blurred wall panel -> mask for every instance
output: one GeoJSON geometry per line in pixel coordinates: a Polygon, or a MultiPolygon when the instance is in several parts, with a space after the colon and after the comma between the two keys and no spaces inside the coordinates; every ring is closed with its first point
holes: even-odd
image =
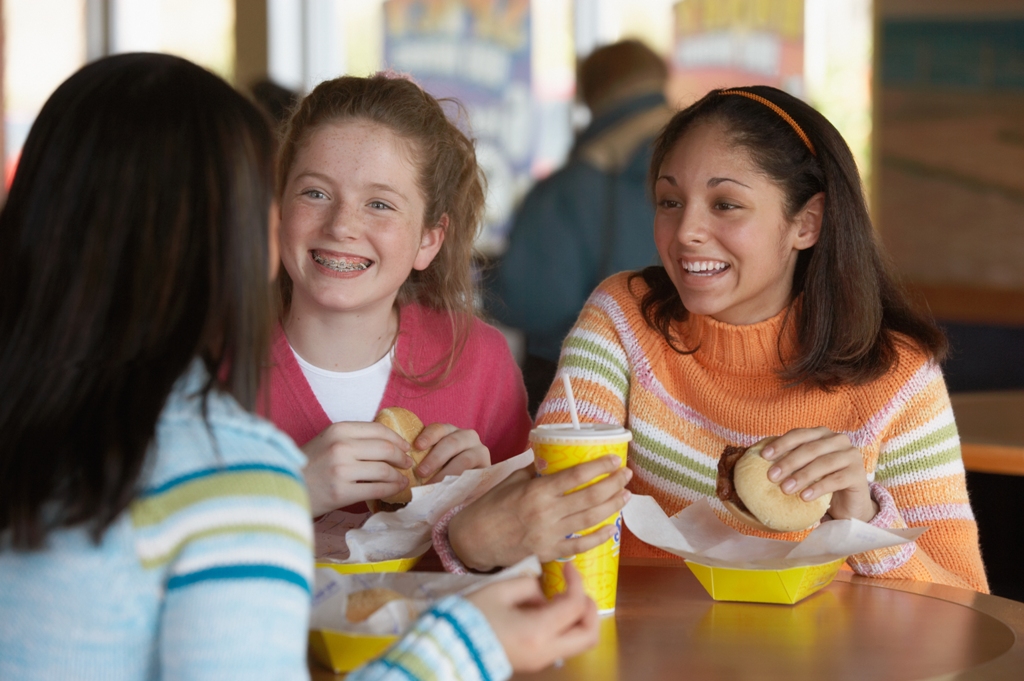
{"type": "MultiPolygon", "coordinates": [[[[336,0],[266,0],[268,52],[268,75],[276,83],[300,92],[308,92],[322,81],[338,77],[347,73],[347,34],[346,19],[354,3],[347,1],[343,3],[336,0]]],[[[372,31],[374,26],[361,26],[361,30],[372,31]]],[[[367,4],[361,0],[352,0],[360,6],[367,4]]]]}
{"type": "Polygon", "coordinates": [[[1024,324],[1024,3],[1001,0],[943,0],[929,3],[913,0],[882,0],[879,5],[879,78],[881,86],[878,120],[879,223],[882,234],[905,277],[917,285],[941,319],[1024,324]]]}
{"type": "MultiPolygon", "coordinates": [[[[475,140],[478,161],[487,177],[487,204],[483,230],[476,247],[488,255],[500,252],[516,200],[532,181],[531,170],[536,148],[536,122],[531,80],[531,17],[529,0],[389,0],[384,4],[385,18],[384,60],[387,65],[399,72],[411,74],[422,87],[436,97],[453,97],[462,104],[468,117],[468,128],[475,140]]],[[[450,114],[458,118],[460,112],[450,108],[450,114]]]]}
{"type": "Polygon", "coordinates": [[[234,76],[236,86],[244,88],[259,80],[266,78],[268,74],[268,40],[267,17],[267,0],[234,0],[235,10],[235,20],[234,35],[235,39],[234,76]]]}
{"type": "Polygon", "coordinates": [[[715,88],[763,84],[780,88],[798,97],[804,97],[804,0],[736,0],[729,2],[714,0],[682,0],[674,6],[676,39],[670,59],[672,76],[669,86],[669,102],[681,106],[686,106],[715,88]]]}
{"type": "Polygon", "coordinates": [[[874,29],[873,0],[805,0],[804,71],[805,98],[839,130],[853,153],[868,195],[869,203],[873,205],[872,144],[873,70],[872,66],[874,29]]]}

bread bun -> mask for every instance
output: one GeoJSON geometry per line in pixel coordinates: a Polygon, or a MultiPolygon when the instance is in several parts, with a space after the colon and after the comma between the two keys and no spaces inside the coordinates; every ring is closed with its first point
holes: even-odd
{"type": "Polygon", "coordinates": [[[404,599],[403,595],[391,589],[380,587],[358,591],[348,594],[346,609],[346,618],[353,623],[365,621],[374,613],[389,602],[404,599]]]}
{"type": "MultiPolygon", "coordinates": [[[[422,479],[415,474],[415,469],[431,450],[420,450],[412,449],[408,453],[415,463],[411,469],[398,469],[409,481],[409,485],[399,493],[383,499],[367,501],[368,505],[372,512],[396,510],[412,501],[411,488],[425,483],[427,479],[422,479]]],[[[375,418],[375,422],[380,423],[402,436],[406,441],[412,444],[424,429],[424,424],[415,414],[403,408],[397,407],[390,407],[381,410],[375,418]]]]}
{"type": "Polygon", "coordinates": [[[747,449],[736,463],[733,472],[733,483],[737,494],[749,512],[745,512],[732,501],[722,501],[726,508],[738,518],[755,529],[773,532],[789,532],[809,529],[819,522],[830,506],[832,494],[828,493],[808,502],[798,496],[784,493],[778,484],[768,479],[767,472],[774,463],[763,458],[760,451],[776,438],[766,438],[747,449]]]}

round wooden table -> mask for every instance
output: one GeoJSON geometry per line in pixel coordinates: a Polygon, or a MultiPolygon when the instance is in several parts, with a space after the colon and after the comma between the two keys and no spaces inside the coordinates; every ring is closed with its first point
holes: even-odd
{"type": "MultiPolygon", "coordinates": [[[[616,614],[601,621],[601,637],[597,648],[540,673],[515,675],[515,679],[578,681],[742,680],[827,681],[987,680],[1024,679],[1024,603],[941,585],[862,578],[842,571],[833,583],[794,606],[713,601],[687,567],[658,560],[622,559],[616,614]]],[[[311,661],[310,668],[314,681],[342,678],[311,661]]]]}
{"type": "Polygon", "coordinates": [[[897,681],[932,679],[1024,679],[1024,603],[939,585],[866,579],[842,571],[833,583],[794,606],[719,602],[711,599],[688,569],[658,561],[628,561],[621,567],[617,613],[602,621],[601,641],[596,649],[534,675],[516,675],[517,679],[564,679],[596,681],[682,679],[686,681],[746,679],[796,681],[802,679],[897,681]]]}

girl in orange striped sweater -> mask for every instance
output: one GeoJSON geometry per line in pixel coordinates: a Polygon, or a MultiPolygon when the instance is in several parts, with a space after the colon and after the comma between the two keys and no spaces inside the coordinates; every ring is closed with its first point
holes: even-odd
{"type": "MultiPolygon", "coordinates": [[[[569,375],[582,419],[627,425],[635,436],[629,454],[633,492],[654,496],[669,514],[706,497],[724,521],[749,535],[757,533],[731,518],[715,495],[716,464],[726,445],[748,446],[768,435],[781,436],[762,454],[774,464],[767,475],[785,491],[808,500],[833,492],[828,518],[857,518],[883,527],[930,526],[916,543],[851,556],[847,563],[861,575],[929,581],[987,591],[975,521],[969,504],[956,427],[938,362],[945,352],[945,340],[933,323],[912,310],[875,241],[853,157],[836,129],[816,110],[777,89],[762,86],[712,92],[671,119],[657,141],[651,167],[651,186],[656,204],[654,233],[662,265],[610,277],[593,293],[561,350],[560,371],[569,375]]],[[[560,382],[555,383],[538,413],[539,423],[570,420],[560,382]]],[[[627,535],[622,551],[634,555],[660,553],[627,535]]],[[[807,532],[780,537],[800,540],[807,532]]]]}

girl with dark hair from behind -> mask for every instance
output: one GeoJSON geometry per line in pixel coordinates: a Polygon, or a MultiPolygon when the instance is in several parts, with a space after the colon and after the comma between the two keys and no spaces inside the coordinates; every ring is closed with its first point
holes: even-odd
{"type": "MultiPolygon", "coordinates": [[[[848,564],[859,574],[888,578],[923,580],[988,591],[953,415],[939,365],[946,343],[937,326],[910,306],[875,238],[853,156],[837,130],[815,109],[776,88],[757,86],[714,91],[675,115],[655,143],[649,182],[655,203],[654,235],[662,265],[608,278],[592,296],[562,348],[559,370],[569,376],[580,412],[587,420],[628,424],[634,435],[629,454],[633,492],[652,495],[670,515],[700,499],[707,499],[723,519],[744,533],[758,533],[732,518],[715,494],[717,463],[726,446],[749,446],[767,436],[779,436],[761,455],[773,463],[766,475],[786,493],[810,500],[832,492],[830,509],[824,519],[855,518],[883,527],[930,526],[915,543],[849,557],[848,564]]],[[[560,382],[555,382],[538,414],[539,424],[570,420],[560,382]]],[[[627,556],[653,551],[627,534],[622,549],[627,556]]],[[[799,541],[807,532],[780,536],[799,541]]]]}
{"type": "MultiPolygon", "coordinates": [[[[0,526],[0,679],[307,678],[306,647],[312,573],[311,524],[302,470],[305,459],[288,437],[253,414],[274,308],[271,284],[277,269],[276,207],[272,209],[274,144],[268,125],[252,104],[216,76],[184,60],[166,55],[127,54],[90,63],[62,84],[46,103],[31,130],[0,223],[0,526]]],[[[534,670],[596,641],[596,611],[577,581],[566,596],[537,609],[538,581],[523,578],[436,603],[389,656],[362,673],[388,679],[398,658],[416,663],[431,644],[457,651],[471,640],[485,669],[450,668],[437,673],[448,678],[505,677],[511,669],[534,670]]]]}

